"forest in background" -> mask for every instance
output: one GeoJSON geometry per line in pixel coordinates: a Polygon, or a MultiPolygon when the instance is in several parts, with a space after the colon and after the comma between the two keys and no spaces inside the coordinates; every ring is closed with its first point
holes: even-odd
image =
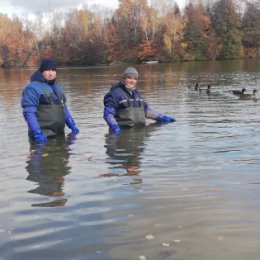
{"type": "Polygon", "coordinates": [[[119,0],[119,5],[116,10],[100,8],[93,9],[85,5],[81,10],[76,9],[63,13],[51,12],[46,15],[38,13],[32,21],[26,17],[15,17],[11,18],[0,12],[0,68],[25,68],[36,65],[44,57],[53,57],[60,66],[79,66],[118,63],[119,62],[138,63],[156,60],[160,62],[194,61],[201,60],[216,60],[246,58],[260,58],[260,0],[222,0],[210,1],[194,0],[189,2],[182,11],[173,0],[151,0],[149,6],[147,0],[119,0]]]}

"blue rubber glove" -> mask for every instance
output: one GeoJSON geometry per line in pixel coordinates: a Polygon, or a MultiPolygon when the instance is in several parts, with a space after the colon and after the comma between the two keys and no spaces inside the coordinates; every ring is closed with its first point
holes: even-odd
{"type": "Polygon", "coordinates": [[[37,110],[37,108],[33,106],[28,106],[23,108],[23,115],[27,123],[30,133],[31,136],[35,137],[42,134],[42,130],[40,126],[36,116],[37,110]]]}
{"type": "Polygon", "coordinates": [[[111,125],[110,128],[113,132],[117,134],[121,132],[121,130],[119,126],[117,125],[111,125]]]}
{"type": "Polygon", "coordinates": [[[79,133],[79,129],[77,128],[75,123],[66,105],[64,107],[65,118],[65,122],[67,126],[71,129],[73,134],[77,134],[79,133]]]}
{"type": "Polygon", "coordinates": [[[164,115],[161,115],[161,114],[156,118],[156,122],[157,121],[165,123],[175,122],[176,121],[175,118],[164,115]]]}
{"type": "Polygon", "coordinates": [[[115,110],[113,108],[105,107],[104,110],[103,117],[107,123],[110,129],[115,133],[120,133],[121,131],[121,130],[115,118],[115,114],[116,114],[115,110]]]}
{"type": "Polygon", "coordinates": [[[71,127],[71,128],[73,134],[78,134],[79,132],[79,130],[75,125],[71,127]]]}
{"type": "Polygon", "coordinates": [[[37,134],[34,136],[36,143],[42,143],[43,144],[47,142],[47,138],[44,134],[40,133],[41,134],[37,134]]]}

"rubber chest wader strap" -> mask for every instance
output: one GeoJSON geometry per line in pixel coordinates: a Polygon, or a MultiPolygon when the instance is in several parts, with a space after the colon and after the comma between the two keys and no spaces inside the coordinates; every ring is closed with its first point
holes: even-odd
{"type": "Polygon", "coordinates": [[[39,86],[44,93],[45,94],[46,94],[50,102],[50,104],[40,104],[38,107],[37,116],[38,120],[43,132],[46,136],[54,136],[58,134],[64,134],[65,120],[63,105],[63,101],[62,99],[60,104],[55,104],[52,98],[50,93],[48,91],[43,85],[39,84],[39,86]]]}
{"type": "Polygon", "coordinates": [[[46,96],[47,94],[48,100],[49,100],[51,104],[54,104],[53,99],[52,100],[51,95],[49,91],[40,83],[36,81],[35,82],[40,88],[44,93],[46,96]]]}

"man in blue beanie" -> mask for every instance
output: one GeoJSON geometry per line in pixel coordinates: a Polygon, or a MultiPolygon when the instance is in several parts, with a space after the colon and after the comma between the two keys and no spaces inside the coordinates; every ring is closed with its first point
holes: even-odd
{"type": "Polygon", "coordinates": [[[23,115],[27,123],[29,132],[28,133],[30,138],[38,143],[46,143],[48,137],[54,137],[58,135],[64,135],[65,124],[70,128],[73,134],[78,134],[79,130],[76,125],[66,105],[66,98],[62,87],[58,83],[56,79],[57,69],[56,63],[51,59],[44,59],[41,63],[39,69],[37,69],[31,77],[31,82],[26,87],[23,92],[21,104],[23,108],[23,115]]]}
{"type": "Polygon", "coordinates": [[[147,118],[152,119],[158,122],[167,123],[174,122],[175,119],[166,115],[162,115],[150,107],[144,100],[144,99],[140,93],[136,88],[137,82],[139,75],[137,71],[134,67],[129,67],[125,69],[122,75],[122,79],[116,85],[111,87],[110,91],[105,95],[104,100],[104,109],[103,116],[109,127],[112,132],[116,133],[120,133],[122,127],[132,127],[135,125],[146,125],[145,119],[147,118]]]}

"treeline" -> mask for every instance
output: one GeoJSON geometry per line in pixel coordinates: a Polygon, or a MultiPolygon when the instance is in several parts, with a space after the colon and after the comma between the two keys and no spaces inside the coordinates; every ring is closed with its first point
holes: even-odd
{"type": "Polygon", "coordinates": [[[164,0],[154,0],[148,5],[147,0],[120,0],[117,10],[91,9],[86,6],[80,10],[72,10],[64,14],[56,13],[50,13],[46,23],[46,16],[37,13],[37,19],[32,20],[16,17],[11,19],[6,15],[0,13],[0,66],[5,68],[12,67],[22,68],[34,65],[43,57],[51,56],[57,60],[60,65],[85,65],[108,64],[114,62],[130,62],[135,63],[153,60],[164,62],[229,59],[260,57],[260,0],[243,1],[239,0],[219,0],[209,3],[201,1],[191,1],[182,11],[174,1],[164,0]]]}

